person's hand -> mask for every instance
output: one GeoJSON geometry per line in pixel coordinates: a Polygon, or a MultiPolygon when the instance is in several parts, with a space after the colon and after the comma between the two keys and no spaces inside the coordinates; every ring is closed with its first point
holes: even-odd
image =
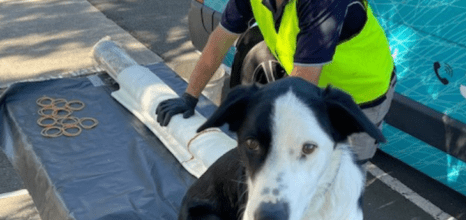
{"type": "Polygon", "coordinates": [[[184,118],[188,118],[194,115],[194,110],[197,103],[198,99],[194,97],[187,93],[185,93],[179,98],[169,99],[161,102],[156,109],[157,118],[157,122],[162,126],[167,126],[174,115],[182,113],[184,118]]]}

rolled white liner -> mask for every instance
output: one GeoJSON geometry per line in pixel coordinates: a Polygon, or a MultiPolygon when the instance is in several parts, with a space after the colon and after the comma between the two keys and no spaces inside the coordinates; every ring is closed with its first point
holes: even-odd
{"type": "Polygon", "coordinates": [[[105,52],[93,51],[94,55],[99,63],[103,64],[104,68],[113,73],[109,74],[119,83],[120,89],[111,95],[130,111],[150,129],[162,142],[183,166],[186,170],[196,177],[200,177],[210,165],[226,152],[236,147],[237,142],[217,128],[212,128],[196,134],[197,128],[207,120],[197,112],[190,118],[184,119],[181,114],[173,116],[167,127],[162,127],[157,123],[156,118],[155,110],[159,103],[167,99],[178,97],[176,93],[159,78],[147,68],[137,65],[131,65],[120,71],[114,71],[122,68],[120,67],[111,67],[112,63],[115,65],[127,64],[132,63],[130,56],[114,54],[117,53],[124,53],[123,49],[118,48],[116,44],[109,43],[109,39],[99,41],[94,47],[94,51],[100,48],[105,48],[105,52]],[[111,62],[106,62],[106,56],[110,56],[111,62]],[[105,42],[105,47],[98,46],[105,42]],[[121,62],[116,59],[126,59],[121,62]]]}

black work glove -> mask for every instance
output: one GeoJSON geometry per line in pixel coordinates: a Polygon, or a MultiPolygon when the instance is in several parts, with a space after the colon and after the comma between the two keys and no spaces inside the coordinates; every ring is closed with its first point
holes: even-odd
{"type": "Polygon", "coordinates": [[[188,118],[194,115],[194,110],[197,103],[198,99],[194,97],[187,93],[185,93],[179,98],[169,99],[161,102],[156,109],[157,118],[157,122],[162,126],[167,126],[174,115],[182,113],[184,118],[188,118]]]}

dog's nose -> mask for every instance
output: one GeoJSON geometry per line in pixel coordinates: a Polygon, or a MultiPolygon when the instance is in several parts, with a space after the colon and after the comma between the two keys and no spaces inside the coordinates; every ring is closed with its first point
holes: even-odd
{"type": "Polygon", "coordinates": [[[255,211],[254,215],[254,219],[257,220],[287,220],[289,216],[289,208],[287,203],[280,202],[276,203],[266,203],[264,202],[259,205],[259,208],[255,211]]]}

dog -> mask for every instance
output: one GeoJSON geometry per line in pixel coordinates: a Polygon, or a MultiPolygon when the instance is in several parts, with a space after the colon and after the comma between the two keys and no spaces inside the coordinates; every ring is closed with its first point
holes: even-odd
{"type": "Polygon", "coordinates": [[[331,87],[322,89],[298,77],[288,77],[263,86],[258,85],[240,86],[232,90],[224,101],[208,120],[197,131],[228,124],[231,131],[236,132],[238,144],[237,148],[231,150],[218,159],[188,190],[183,199],[179,215],[180,220],[206,219],[211,220],[225,219],[262,220],[294,220],[307,219],[334,220],[363,219],[362,206],[362,199],[365,183],[365,172],[356,162],[347,140],[349,135],[360,132],[366,132],[378,142],[386,142],[381,132],[363,113],[348,94],[331,87]]]}

